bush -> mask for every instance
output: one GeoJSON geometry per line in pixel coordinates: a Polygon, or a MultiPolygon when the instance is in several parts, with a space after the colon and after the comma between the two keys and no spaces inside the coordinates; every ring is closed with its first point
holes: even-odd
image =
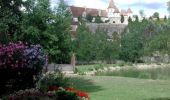
{"type": "Polygon", "coordinates": [[[70,85],[68,79],[69,78],[64,77],[64,76],[61,72],[57,71],[59,72],[51,72],[47,73],[38,81],[37,86],[40,90],[45,91],[47,91],[49,86],[65,87],[68,87],[70,85]]]}
{"type": "Polygon", "coordinates": [[[63,90],[58,91],[56,92],[57,100],[79,100],[78,95],[77,97],[76,93],[63,90]]]}
{"type": "Polygon", "coordinates": [[[142,72],[139,74],[139,78],[146,79],[151,79],[151,74],[146,72],[142,72]]]}
{"type": "Polygon", "coordinates": [[[56,89],[56,86],[54,86],[50,88],[54,90],[50,91],[50,90],[47,92],[41,92],[40,90],[36,89],[31,89],[21,90],[10,95],[1,99],[5,100],[89,100],[89,97],[87,93],[80,91],[78,91],[72,88],[65,88],[59,87],[61,88],[57,87],[56,89]],[[84,98],[86,99],[83,99],[84,98]]]}
{"type": "Polygon", "coordinates": [[[41,46],[37,45],[32,45],[30,46],[25,44],[21,42],[17,42],[19,43],[10,43],[6,45],[0,45],[0,58],[4,58],[2,59],[0,59],[0,80],[1,78],[0,85],[0,94],[4,93],[6,90],[6,92],[10,90],[7,89],[11,89],[11,93],[14,90],[24,89],[27,88],[34,87],[35,84],[38,79],[47,60],[46,59],[45,55],[42,50],[41,46]]]}

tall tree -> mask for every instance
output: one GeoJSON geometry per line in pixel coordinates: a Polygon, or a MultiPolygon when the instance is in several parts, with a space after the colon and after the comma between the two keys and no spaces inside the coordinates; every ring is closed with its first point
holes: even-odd
{"type": "Polygon", "coordinates": [[[71,44],[70,29],[71,15],[69,11],[68,7],[64,1],[65,0],[60,0],[58,7],[52,10],[50,6],[50,1],[48,0],[28,0],[27,3],[27,9],[25,14],[24,12],[24,19],[22,22],[22,27],[23,33],[21,34],[15,34],[15,40],[21,40],[29,43],[30,44],[38,44],[42,45],[44,50],[49,54],[49,58],[50,62],[61,63],[68,63],[70,62],[71,44]]]}
{"type": "Polygon", "coordinates": [[[14,34],[14,33],[22,31],[20,29],[20,26],[22,18],[21,6],[23,5],[23,1],[21,0],[1,0],[0,3],[0,43],[6,43],[8,42],[10,37],[8,37],[14,34]]]}
{"type": "Polygon", "coordinates": [[[124,23],[124,17],[125,16],[121,15],[121,23],[124,23]]]}
{"type": "Polygon", "coordinates": [[[139,22],[139,18],[136,14],[135,19],[136,20],[134,21],[139,22]]]}
{"type": "Polygon", "coordinates": [[[95,17],[95,23],[103,23],[103,21],[102,21],[100,16],[99,15],[95,17]]]}
{"type": "Polygon", "coordinates": [[[86,19],[88,22],[92,22],[93,18],[94,17],[89,14],[87,14],[86,19]]]}
{"type": "Polygon", "coordinates": [[[158,22],[160,18],[159,19],[159,14],[160,13],[156,12],[153,14],[153,18],[157,18],[158,22]]]}
{"type": "Polygon", "coordinates": [[[132,18],[130,16],[128,19],[128,23],[131,23],[132,22],[132,18]]]}
{"type": "Polygon", "coordinates": [[[164,16],[164,20],[166,23],[167,19],[167,16],[164,16]]]}

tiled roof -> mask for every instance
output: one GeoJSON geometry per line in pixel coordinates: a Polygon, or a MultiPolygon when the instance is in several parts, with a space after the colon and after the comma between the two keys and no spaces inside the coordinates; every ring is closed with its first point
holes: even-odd
{"type": "Polygon", "coordinates": [[[128,16],[126,10],[121,10],[120,16],[121,15],[128,16]]]}
{"type": "Polygon", "coordinates": [[[114,11],[114,13],[120,13],[119,9],[117,7],[114,11]]]}
{"type": "Polygon", "coordinates": [[[76,17],[82,16],[84,11],[85,11],[85,8],[81,7],[70,6],[70,9],[73,16],[76,17]]]}
{"type": "Polygon", "coordinates": [[[129,8],[128,7],[127,13],[133,13],[131,9],[129,8]]]}
{"type": "Polygon", "coordinates": [[[99,15],[99,11],[97,9],[87,8],[86,11],[86,13],[91,15],[92,16],[98,16],[99,15]]]}
{"type": "Polygon", "coordinates": [[[80,7],[70,6],[70,9],[73,16],[76,17],[82,16],[85,11],[87,13],[85,14],[90,14],[92,16],[98,16],[98,15],[102,17],[107,17],[107,11],[105,10],[96,9],[92,8],[88,8],[80,7]]]}
{"type": "Polygon", "coordinates": [[[110,2],[108,8],[108,9],[111,8],[115,8],[113,9],[117,8],[115,5],[113,0],[110,0],[110,2]]]}

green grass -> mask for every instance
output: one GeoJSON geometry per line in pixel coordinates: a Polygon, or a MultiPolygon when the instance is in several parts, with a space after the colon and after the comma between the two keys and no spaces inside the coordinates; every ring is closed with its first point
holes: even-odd
{"type": "Polygon", "coordinates": [[[79,76],[77,77],[73,77],[72,80],[74,87],[80,90],[82,90],[88,92],[90,95],[91,100],[170,100],[170,81],[168,80],[158,80],[142,79],[128,78],[122,77],[104,76],[79,76]]]}

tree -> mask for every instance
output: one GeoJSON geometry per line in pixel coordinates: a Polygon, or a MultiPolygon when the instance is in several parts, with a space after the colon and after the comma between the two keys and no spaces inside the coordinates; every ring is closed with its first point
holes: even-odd
{"type": "Polygon", "coordinates": [[[88,22],[92,22],[93,18],[94,17],[89,14],[87,14],[86,19],[88,22]]]}
{"type": "Polygon", "coordinates": [[[132,18],[130,16],[128,19],[128,23],[131,23],[132,22],[132,18]]]}
{"type": "Polygon", "coordinates": [[[139,22],[139,18],[136,14],[135,19],[136,20],[134,21],[139,22]]]}
{"type": "Polygon", "coordinates": [[[159,14],[160,13],[156,12],[152,15],[153,17],[154,18],[160,17],[159,16],[159,14]]]}
{"type": "Polygon", "coordinates": [[[53,10],[51,9],[49,0],[38,0],[34,1],[30,0],[31,1],[27,1],[28,5],[26,13],[24,13],[23,17],[24,19],[22,23],[22,27],[23,33],[21,34],[15,34],[15,40],[21,40],[26,42],[30,44],[40,44],[43,48],[49,55],[49,60],[50,62],[61,63],[70,63],[71,44],[70,29],[71,15],[68,9],[68,7],[64,1],[65,0],[60,0],[58,7],[54,8],[53,10]]]}
{"type": "Polygon", "coordinates": [[[0,13],[1,11],[0,16],[0,43],[8,43],[6,42],[10,41],[10,37],[14,35],[14,33],[19,32],[21,31],[20,26],[22,19],[22,13],[20,9],[22,5],[23,7],[23,1],[21,0],[1,0],[0,3],[0,13]]]}
{"type": "Polygon", "coordinates": [[[121,15],[121,23],[124,23],[124,17],[125,16],[121,15]]]}
{"type": "Polygon", "coordinates": [[[164,16],[164,20],[166,23],[167,19],[167,16],[164,16]]]}
{"type": "Polygon", "coordinates": [[[74,51],[76,54],[78,62],[82,62],[89,63],[95,61],[105,61],[109,63],[111,63],[115,60],[118,55],[118,51],[120,44],[116,41],[120,41],[115,35],[115,37],[113,41],[109,41],[106,33],[99,30],[95,33],[90,32],[88,28],[85,24],[83,24],[79,26],[78,30],[78,34],[74,42],[74,51]]]}
{"type": "Polygon", "coordinates": [[[103,21],[102,21],[100,16],[99,15],[95,17],[95,23],[103,23],[103,21]]]}
{"type": "Polygon", "coordinates": [[[159,14],[160,13],[156,12],[153,14],[153,18],[157,18],[158,22],[159,20],[159,14]]]}

